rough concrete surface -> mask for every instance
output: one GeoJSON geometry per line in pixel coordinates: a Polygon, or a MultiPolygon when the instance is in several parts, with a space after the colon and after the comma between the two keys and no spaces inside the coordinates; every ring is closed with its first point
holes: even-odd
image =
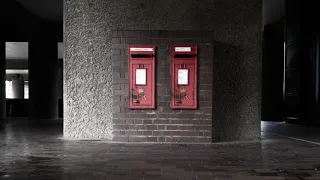
{"type": "Polygon", "coordinates": [[[213,138],[217,140],[244,139],[256,139],[260,137],[261,65],[261,22],[262,0],[245,0],[241,1],[227,0],[204,0],[200,1],[194,0],[164,0],[160,1],[152,0],[114,0],[110,1],[100,0],[64,0],[64,37],[65,51],[64,74],[64,136],[72,138],[81,138],[96,139],[101,138],[112,139],[112,96],[111,37],[111,30],[214,30],[216,43],[215,47],[214,70],[213,103],[213,138]]]}

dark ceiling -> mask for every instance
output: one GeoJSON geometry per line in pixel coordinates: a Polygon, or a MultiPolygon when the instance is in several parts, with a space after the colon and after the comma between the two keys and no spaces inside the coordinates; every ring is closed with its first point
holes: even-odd
{"type": "MultiPolygon", "coordinates": [[[[19,3],[31,12],[36,15],[44,19],[54,21],[62,21],[63,17],[63,0],[17,0],[19,3]]],[[[285,15],[285,0],[263,0],[263,17],[262,22],[263,20],[263,25],[272,23],[278,20],[285,15]]]]}
{"type": "Polygon", "coordinates": [[[284,16],[285,16],[285,0],[263,0],[263,12],[262,17],[263,17],[262,21],[263,25],[270,24],[275,22],[280,19],[284,16]]]}
{"type": "Polygon", "coordinates": [[[34,14],[44,19],[52,21],[62,21],[63,17],[63,0],[17,0],[20,4],[34,14]]]}

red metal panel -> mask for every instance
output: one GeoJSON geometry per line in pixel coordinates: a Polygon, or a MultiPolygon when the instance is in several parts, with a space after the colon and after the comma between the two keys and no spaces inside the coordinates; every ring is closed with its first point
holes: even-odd
{"type": "Polygon", "coordinates": [[[171,101],[170,105],[172,109],[197,109],[197,46],[181,45],[175,45],[171,47],[171,84],[172,92],[171,101]]]}
{"type": "Polygon", "coordinates": [[[138,46],[129,46],[129,67],[128,65],[129,71],[129,109],[155,109],[155,46],[142,46],[136,45],[138,46]]]}

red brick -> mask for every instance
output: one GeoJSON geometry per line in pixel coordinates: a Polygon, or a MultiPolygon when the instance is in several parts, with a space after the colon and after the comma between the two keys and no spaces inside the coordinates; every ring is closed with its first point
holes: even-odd
{"type": "Polygon", "coordinates": [[[168,130],[177,130],[178,128],[178,126],[174,125],[167,125],[166,128],[168,130]]]}
{"type": "Polygon", "coordinates": [[[153,131],[153,135],[156,136],[162,136],[163,135],[163,131],[153,131]]]}
{"type": "Polygon", "coordinates": [[[158,140],[158,138],[156,137],[147,137],[147,142],[157,142],[158,140]]]}
{"type": "Polygon", "coordinates": [[[113,125],[113,129],[118,130],[128,130],[129,129],[128,125],[113,125]]]}
{"type": "Polygon", "coordinates": [[[125,135],[131,136],[134,135],[142,135],[142,131],[125,131],[125,135]]]}
{"type": "Polygon", "coordinates": [[[148,135],[148,136],[153,134],[153,132],[151,131],[142,131],[142,135],[148,135]]]}

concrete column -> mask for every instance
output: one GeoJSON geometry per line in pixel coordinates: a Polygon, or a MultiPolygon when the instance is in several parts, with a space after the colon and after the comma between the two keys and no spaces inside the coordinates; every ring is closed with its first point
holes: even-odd
{"type": "Polygon", "coordinates": [[[6,75],[5,71],[6,67],[6,63],[5,46],[5,42],[3,41],[1,41],[0,50],[1,48],[0,52],[1,56],[0,61],[0,120],[5,118],[6,114],[6,105],[5,88],[5,79],[6,75]]]}
{"type": "MultiPolygon", "coordinates": [[[[128,86],[128,78],[125,71],[128,56],[120,49],[129,47],[123,43],[123,38],[130,38],[125,41],[129,44],[155,44],[159,49],[156,55],[166,52],[166,48],[162,42],[168,42],[172,44],[187,43],[190,39],[181,39],[180,31],[204,31],[204,35],[211,31],[215,32],[215,45],[213,67],[213,86],[206,84],[207,76],[203,76],[206,81],[200,80],[204,87],[213,89],[213,94],[200,90],[199,94],[212,96],[213,102],[199,103],[199,109],[206,114],[212,113],[212,129],[212,137],[215,141],[255,139],[260,139],[261,108],[261,72],[262,68],[261,53],[261,27],[262,1],[252,0],[241,1],[209,0],[204,1],[192,0],[188,1],[178,0],[144,1],[140,0],[124,1],[95,1],[91,3],[86,0],[64,0],[64,7],[64,84],[64,136],[69,138],[102,139],[110,139],[124,141],[128,141],[127,134],[118,139],[114,138],[119,133],[117,123],[126,124],[118,126],[125,129],[129,126],[127,119],[128,115],[151,122],[154,111],[147,111],[139,117],[130,115],[131,111],[127,107],[123,108],[115,107],[115,99],[130,93],[122,87],[128,86]],[[150,40],[158,33],[153,31],[158,29],[164,30],[160,34],[166,34],[165,30],[177,31],[163,40],[150,40]],[[111,29],[118,30],[123,29],[132,31],[116,32],[111,29]],[[144,40],[141,38],[133,39],[132,36],[140,36],[148,39],[144,40]],[[114,80],[121,82],[121,84],[114,84],[114,80]],[[175,41],[171,38],[180,38],[180,40],[175,41]],[[135,30],[145,30],[145,32],[139,32],[135,30]],[[119,112],[124,113],[118,117],[119,112]],[[208,104],[213,108],[208,108],[208,104]]],[[[193,117],[197,119],[197,114],[192,114],[187,118],[193,117]]],[[[198,57],[205,56],[211,51],[207,51],[198,57]]],[[[197,43],[207,42],[200,38],[197,43]]],[[[159,102],[160,96],[156,101],[160,104],[169,102],[159,102]]],[[[124,105],[128,102],[122,102],[118,105],[124,105]]],[[[170,109],[168,103],[164,109],[170,109]]],[[[194,40],[194,34],[189,37],[194,40]]],[[[168,125],[161,123],[157,125],[168,125]]]]}
{"type": "Polygon", "coordinates": [[[57,41],[49,37],[54,35],[50,33],[50,28],[45,28],[32,42],[29,42],[29,109],[29,119],[54,119],[58,118],[58,99],[57,97],[58,93],[57,83],[58,77],[58,54],[57,41]]]}
{"type": "Polygon", "coordinates": [[[13,99],[24,99],[24,81],[23,76],[19,75],[21,74],[15,74],[17,75],[13,75],[12,80],[12,91],[13,99]]]}

